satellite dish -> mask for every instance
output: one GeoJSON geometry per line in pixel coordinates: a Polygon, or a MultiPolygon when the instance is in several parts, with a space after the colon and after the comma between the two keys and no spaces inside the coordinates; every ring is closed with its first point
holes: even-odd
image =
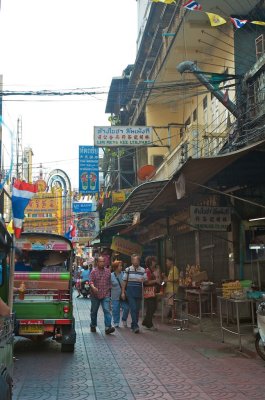
{"type": "Polygon", "coordinates": [[[151,179],[155,174],[156,172],[156,167],[152,165],[144,165],[138,170],[137,175],[139,179],[139,180],[144,181],[151,179]]]}

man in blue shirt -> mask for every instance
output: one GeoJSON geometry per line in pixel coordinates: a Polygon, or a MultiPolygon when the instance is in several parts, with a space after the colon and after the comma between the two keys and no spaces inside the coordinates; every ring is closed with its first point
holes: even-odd
{"type": "MultiPolygon", "coordinates": [[[[83,269],[82,267],[80,276],[81,280],[81,293],[83,294],[82,290],[84,289],[85,282],[89,282],[90,278],[90,274],[91,272],[86,261],[85,263],[84,261],[83,265],[83,269]]],[[[79,296],[80,295],[76,296],[79,297],[79,296]]]]}
{"type": "Polygon", "coordinates": [[[132,265],[126,269],[123,276],[122,291],[121,297],[124,301],[127,295],[132,321],[131,328],[134,333],[139,333],[139,327],[138,322],[143,290],[143,282],[147,280],[145,269],[140,266],[140,256],[136,254],[132,254],[131,259],[132,265]],[[126,290],[126,296],[124,295],[126,290]]]}
{"type": "Polygon", "coordinates": [[[90,272],[91,272],[89,268],[88,267],[87,261],[83,263],[83,268],[81,270],[81,281],[84,282],[89,281],[90,276],[90,272]]]}

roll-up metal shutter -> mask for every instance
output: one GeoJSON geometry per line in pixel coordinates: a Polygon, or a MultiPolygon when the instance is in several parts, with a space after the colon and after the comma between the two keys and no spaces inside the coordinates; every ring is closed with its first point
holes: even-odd
{"type": "Polygon", "coordinates": [[[200,231],[199,234],[200,263],[201,270],[206,270],[208,275],[209,280],[216,282],[220,282],[224,279],[228,279],[229,274],[228,263],[229,260],[228,255],[228,249],[227,232],[206,232],[200,231]]]}

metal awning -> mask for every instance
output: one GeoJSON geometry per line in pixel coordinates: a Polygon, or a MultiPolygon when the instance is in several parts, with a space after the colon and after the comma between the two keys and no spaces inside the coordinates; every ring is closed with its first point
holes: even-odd
{"type": "MultiPolygon", "coordinates": [[[[264,140],[244,148],[237,151],[211,158],[189,159],[187,161],[173,176],[163,189],[152,201],[145,210],[146,214],[155,213],[171,213],[173,208],[176,212],[177,211],[185,207],[189,201],[189,196],[200,189],[200,185],[204,185],[211,181],[214,177],[218,175],[228,167],[233,164],[238,160],[255,151],[263,150],[265,145],[265,140],[264,140]],[[183,175],[185,182],[185,196],[179,200],[177,200],[176,191],[176,183],[180,175],[183,175]]],[[[242,163],[241,167],[236,170],[240,180],[240,168],[241,168],[241,176],[244,178],[248,172],[249,164],[245,171],[243,167],[244,163],[242,163]]],[[[265,161],[265,154],[262,153],[260,159],[265,161]]],[[[231,167],[228,174],[229,175],[233,174],[233,168],[231,167]]],[[[263,168],[259,168],[257,163],[257,167],[263,172],[263,168]]],[[[225,182],[230,180],[226,177],[225,182]]],[[[251,172],[253,176],[253,168],[251,172]]],[[[251,161],[250,164],[254,165],[251,161]]]]}
{"type": "Polygon", "coordinates": [[[141,212],[141,222],[132,226],[128,225],[119,231],[124,233],[136,231],[141,228],[142,224],[147,225],[161,218],[169,216],[186,208],[191,204],[191,201],[198,193],[203,191],[202,186],[205,185],[209,188],[219,188],[225,183],[224,191],[235,184],[246,183],[255,176],[255,182],[264,182],[263,176],[265,168],[265,140],[249,146],[237,151],[211,158],[189,159],[173,176],[170,180],[147,182],[137,187],[130,195],[112,219],[111,224],[116,224],[125,214],[141,212]],[[180,175],[183,175],[185,182],[185,194],[182,198],[178,200],[176,194],[176,183],[180,175]]]}
{"type": "Polygon", "coordinates": [[[161,181],[152,181],[146,182],[140,185],[134,189],[126,200],[122,205],[111,221],[111,225],[116,222],[119,218],[121,214],[132,214],[138,212],[142,212],[151,204],[153,200],[164,188],[168,184],[169,180],[165,180],[161,181]]]}

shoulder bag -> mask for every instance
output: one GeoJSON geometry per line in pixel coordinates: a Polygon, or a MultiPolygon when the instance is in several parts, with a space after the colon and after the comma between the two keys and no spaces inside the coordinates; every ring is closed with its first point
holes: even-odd
{"type": "MultiPolygon", "coordinates": [[[[146,299],[156,297],[156,286],[154,285],[150,286],[144,286],[144,298],[146,299]]],[[[152,275],[154,274],[150,271],[152,275]]]]}
{"type": "MultiPolygon", "coordinates": [[[[120,294],[120,299],[118,300],[128,302],[127,296],[126,295],[126,291],[125,294],[125,299],[122,299],[120,294]]],[[[119,279],[118,278],[114,272],[115,277],[117,280],[122,291],[122,289],[121,284],[119,279]]],[[[129,270],[127,274],[126,287],[127,287],[129,275],[129,270]]]]}

